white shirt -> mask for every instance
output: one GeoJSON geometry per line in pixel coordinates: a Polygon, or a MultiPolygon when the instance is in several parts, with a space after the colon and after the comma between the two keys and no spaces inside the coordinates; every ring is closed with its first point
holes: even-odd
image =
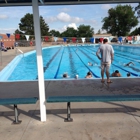
{"type": "Polygon", "coordinates": [[[97,54],[101,53],[101,62],[106,63],[110,62],[111,60],[111,54],[114,54],[114,50],[112,46],[113,45],[107,44],[104,44],[100,45],[100,46],[97,51],[97,54]]]}

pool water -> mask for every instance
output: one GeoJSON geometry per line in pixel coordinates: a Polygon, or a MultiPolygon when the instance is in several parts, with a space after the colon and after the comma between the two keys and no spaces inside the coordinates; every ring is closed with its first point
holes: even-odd
{"type": "MultiPolygon", "coordinates": [[[[100,61],[97,57],[96,54],[97,48],[98,50],[99,45],[76,45],[78,46],[72,45],[74,46],[64,46],[47,48],[43,49],[43,56],[44,74],[44,78],[47,79],[62,79],[63,77],[63,73],[68,73],[69,77],[70,78],[74,78],[77,73],[79,77],[80,78],[85,78],[87,71],[91,71],[93,75],[93,78],[99,78],[101,77],[100,72],[101,71],[100,66],[100,61]],[[89,66],[87,62],[91,62],[94,66],[89,66]]],[[[116,70],[117,70],[121,73],[122,77],[127,77],[127,73],[129,72],[131,73],[131,77],[139,77],[140,75],[140,48],[138,47],[123,46],[113,45],[115,52],[114,56],[114,60],[110,68],[110,73],[112,73],[116,70]],[[132,65],[132,63],[128,68],[124,65],[130,62],[132,62],[136,65],[132,65]]],[[[26,56],[26,55],[22,57],[22,58],[14,70],[11,74],[8,79],[9,81],[22,80],[34,80],[38,79],[37,67],[36,52],[34,52],[26,56]]]]}

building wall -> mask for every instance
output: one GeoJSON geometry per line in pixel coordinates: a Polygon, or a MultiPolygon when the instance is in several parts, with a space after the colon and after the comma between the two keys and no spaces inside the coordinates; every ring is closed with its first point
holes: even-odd
{"type": "Polygon", "coordinates": [[[15,39],[15,35],[10,35],[9,39],[8,36],[5,34],[0,34],[1,37],[2,35],[2,39],[0,39],[0,43],[1,41],[4,42],[5,47],[10,47],[14,46],[15,39]]]}

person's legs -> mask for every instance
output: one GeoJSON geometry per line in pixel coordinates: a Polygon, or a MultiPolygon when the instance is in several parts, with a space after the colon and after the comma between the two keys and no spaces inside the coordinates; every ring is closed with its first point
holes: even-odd
{"type": "Polygon", "coordinates": [[[112,83],[112,82],[109,77],[110,77],[110,63],[106,65],[106,71],[107,83],[112,83]]]}
{"type": "Polygon", "coordinates": [[[106,72],[107,82],[111,81],[110,80],[109,77],[110,73],[108,68],[106,68],[106,72]]]}
{"type": "Polygon", "coordinates": [[[104,77],[105,65],[103,64],[101,64],[101,76],[102,78],[101,82],[104,82],[104,77]]]}

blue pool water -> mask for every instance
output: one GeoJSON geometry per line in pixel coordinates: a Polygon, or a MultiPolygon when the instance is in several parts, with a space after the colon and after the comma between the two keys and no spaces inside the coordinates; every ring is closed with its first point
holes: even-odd
{"type": "MultiPolygon", "coordinates": [[[[67,72],[69,76],[69,78],[74,78],[76,74],[78,74],[80,79],[81,78],[85,78],[87,71],[91,71],[93,75],[93,78],[100,78],[100,62],[96,55],[96,52],[99,46],[100,45],[85,45],[81,46],[81,45],[76,46],[72,45],[74,46],[64,46],[47,48],[43,49],[43,56],[44,74],[44,78],[47,79],[62,79],[62,77],[63,73],[67,72]],[[94,66],[89,66],[87,62],[91,62],[94,66]]],[[[139,77],[140,75],[140,48],[138,47],[122,46],[114,45],[113,47],[115,51],[113,64],[112,64],[110,69],[110,73],[114,72],[115,70],[119,70],[122,76],[122,77],[126,77],[127,73],[129,72],[131,73],[131,77],[139,77]],[[130,65],[129,67],[125,67],[125,63],[126,64],[130,62],[132,62],[136,65],[130,65]]],[[[20,56],[20,58],[19,62],[13,71],[7,78],[6,80],[10,81],[21,80],[34,80],[38,79],[37,67],[36,52],[34,51],[33,53],[25,54],[24,56],[20,56]]]]}

